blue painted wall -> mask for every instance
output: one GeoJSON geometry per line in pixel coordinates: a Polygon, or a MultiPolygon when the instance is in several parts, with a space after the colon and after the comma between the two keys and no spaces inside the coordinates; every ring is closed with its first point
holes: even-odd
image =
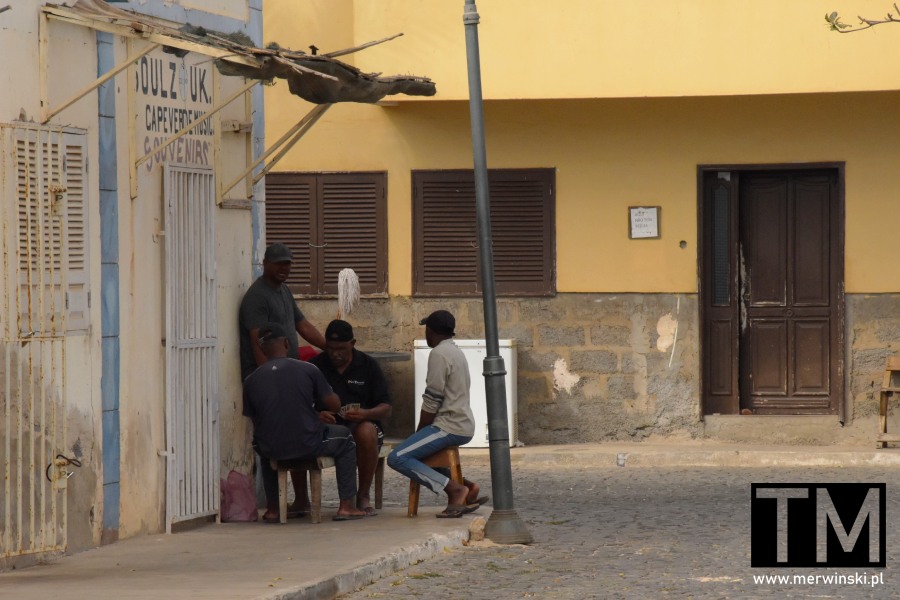
{"type": "MultiPolygon", "coordinates": [[[[101,305],[102,373],[101,383],[102,415],[103,508],[102,530],[104,542],[117,539],[120,513],[120,437],[119,400],[120,396],[119,307],[119,276],[118,199],[115,90],[115,78],[99,87],[98,102],[99,166],[101,257],[101,305]]],[[[98,77],[116,66],[112,34],[97,32],[98,77]]]]}

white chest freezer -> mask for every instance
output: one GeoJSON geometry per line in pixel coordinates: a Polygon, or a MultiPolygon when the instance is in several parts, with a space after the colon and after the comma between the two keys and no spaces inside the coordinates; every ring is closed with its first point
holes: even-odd
{"type": "MultiPolygon", "coordinates": [[[[463,447],[476,448],[485,448],[489,446],[487,410],[483,361],[486,356],[486,340],[468,340],[458,339],[454,342],[462,351],[466,357],[469,368],[471,381],[470,392],[471,407],[475,422],[475,433],[472,440],[463,447]]],[[[510,445],[515,445],[518,440],[517,415],[517,363],[516,340],[502,339],[499,342],[499,353],[503,361],[507,373],[504,377],[506,396],[508,426],[510,445]]],[[[431,350],[425,340],[414,340],[415,395],[415,418],[417,426],[422,403],[422,397],[425,387],[428,357],[431,350]]]]}

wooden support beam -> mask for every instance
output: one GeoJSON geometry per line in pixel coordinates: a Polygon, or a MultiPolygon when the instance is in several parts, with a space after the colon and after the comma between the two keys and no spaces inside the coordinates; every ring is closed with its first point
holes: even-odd
{"type": "Polygon", "coordinates": [[[176,48],[236,63],[258,68],[262,65],[260,61],[252,57],[214,46],[188,40],[156,30],[152,25],[146,25],[145,31],[138,31],[130,25],[121,25],[101,19],[91,18],[79,12],[63,7],[44,6],[41,10],[43,15],[51,18],[128,38],[142,39],[153,43],[176,48]]]}
{"type": "MultiPolygon", "coordinates": [[[[134,200],[138,197],[138,171],[135,159],[138,153],[137,142],[137,125],[135,117],[127,117],[128,135],[128,142],[129,190],[131,199],[134,200]]],[[[136,105],[136,101],[137,91],[134,85],[129,84],[125,85],[128,110],[131,111],[136,105]]],[[[132,53],[135,43],[141,43],[131,38],[125,38],[125,42],[126,54],[130,55],[132,53]]]]}
{"type": "MultiPolygon", "coordinates": [[[[307,132],[318,120],[324,114],[325,110],[322,110],[306,123],[284,146],[266,166],[258,173],[254,176],[252,182],[254,185],[260,181],[287,153],[307,132]]],[[[330,104],[322,106],[332,106],[330,104]]]]}
{"type": "Polygon", "coordinates": [[[49,21],[45,13],[41,12],[39,16],[39,25],[38,23],[39,34],[39,93],[41,121],[45,123],[44,116],[48,110],[49,104],[49,96],[48,76],[49,58],[48,54],[49,42],[48,38],[49,34],[49,21]]]}
{"type": "Polygon", "coordinates": [[[127,58],[122,62],[90,84],[85,87],[68,100],[56,108],[51,110],[46,111],[42,119],[42,124],[46,124],[52,118],[107,81],[126,69],[137,60],[159,47],[159,44],[151,44],[134,55],[127,58]]]}
{"type": "Polygon", "coordinates": [[[339,50],[323,54],[325,57],[333,58],[357,52],[364,49],[390,41],[404,35],[402,32],[391,36],[373,41],[354,47],[339,50]]]}
{"type": "Polygon", "coordinates": [[[219,204],[224,199],[224,195],[237,185],[242,180],[250,175],[254,169],[287,142],[287,148],[279,154],[278,158],[269,164],[262,174],[268,172],[280,159],[302,136],[332,105],[327,103],[316,106],[258,158],[242,173],[228,184],[222,188],[218,200],[219,204]]]}

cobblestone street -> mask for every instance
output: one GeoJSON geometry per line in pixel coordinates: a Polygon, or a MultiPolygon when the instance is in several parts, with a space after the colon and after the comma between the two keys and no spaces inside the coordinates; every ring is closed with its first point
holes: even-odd
{"type": "MultiPolygon", "coordinates": [[[[896,515],[900,514],[900,473],[878,468],[743,467],[651,468],[560,468],[549,465],[528,465],[514,468],[516,508],[534,535],[532,546],[495,546],[488,544],[446,550],[442,555],[391,575],[357,592],[340,597],[346,600],[412,598],[473,600],[623,598],[897,598],[900,584],[896,566],[898,537],[896,515]],[[887,567],[883,569],[750,569],[750,483],[786,483],[887,482],[887,567]],[[872,586],[859,584],[779,585],[755,583],[753,576],[859,574],[883,573],[883,585],[872,586]]],[[[420,518],[432,518],[442,500],[423,490],[420,518]]],[[[385,498],[404,498],[405,480],[387,476],[385,498]]],[[[465,474],[490,488],[488,468],[472,466],[465,474]]],[[[489,506],[479,511],[486,518],[490,513],[489,506]]]]}

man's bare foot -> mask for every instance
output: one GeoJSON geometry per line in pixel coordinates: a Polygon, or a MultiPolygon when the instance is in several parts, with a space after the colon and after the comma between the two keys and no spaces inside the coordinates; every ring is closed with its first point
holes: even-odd
{"type": "Polygon", "coordinates": [[[480,487],[478,484],[467,479],[464,479],[464,484],[468,490],[468,493],[466,499],[466,503],[470,505],[475,504],[483,505],[489,501],[489,496],[480,496],[480,487]]]}
{"type": "Polygon", "coordinates": [[[479,496],[480,487],[477,483],[470,481],[466,479],[464,482],[468,490],[466,498],[466,503],[469,504],[475,503],[479,496]]]}
{"type": "Polygon", "coordinates": [[[362,511],[368,516],[377,516],[378,513],[375,510],[371,505],[370,497],[366,496],[357,496],[356,505],[357,508],[362,511]]]}
{"type": "Polygon", "coordinates": [[[289,514],[301,515],[305,516],[305,515],[309,514],[311,509],[309,500],[307,498],[306,502],[299,500],[295,500],[295,502],[289,505],[287,509],[289,514]]]}
{"type": "Polygon", "coordinates": [[[447,494],[448,500],[448,505],[456,506],[469,504],[467,502],[468,488],[465,486],[450,480],[444,489],[447,494]]]}
{"type": "Polygon", "coordinates": [[[279,514],[277,510],[268,510],[262,515],[261,520],[268,523],[276,523],[280,521],[279,514]]]}
{"type": "Polygon", "coordinates": [[[366,512],[355,507],[354,505],[354,501],[350,500],[340,500],[339,507],[337,513],[333,519],[335,521],[353,520],[362,518],[366,516],[366,512]]]}

